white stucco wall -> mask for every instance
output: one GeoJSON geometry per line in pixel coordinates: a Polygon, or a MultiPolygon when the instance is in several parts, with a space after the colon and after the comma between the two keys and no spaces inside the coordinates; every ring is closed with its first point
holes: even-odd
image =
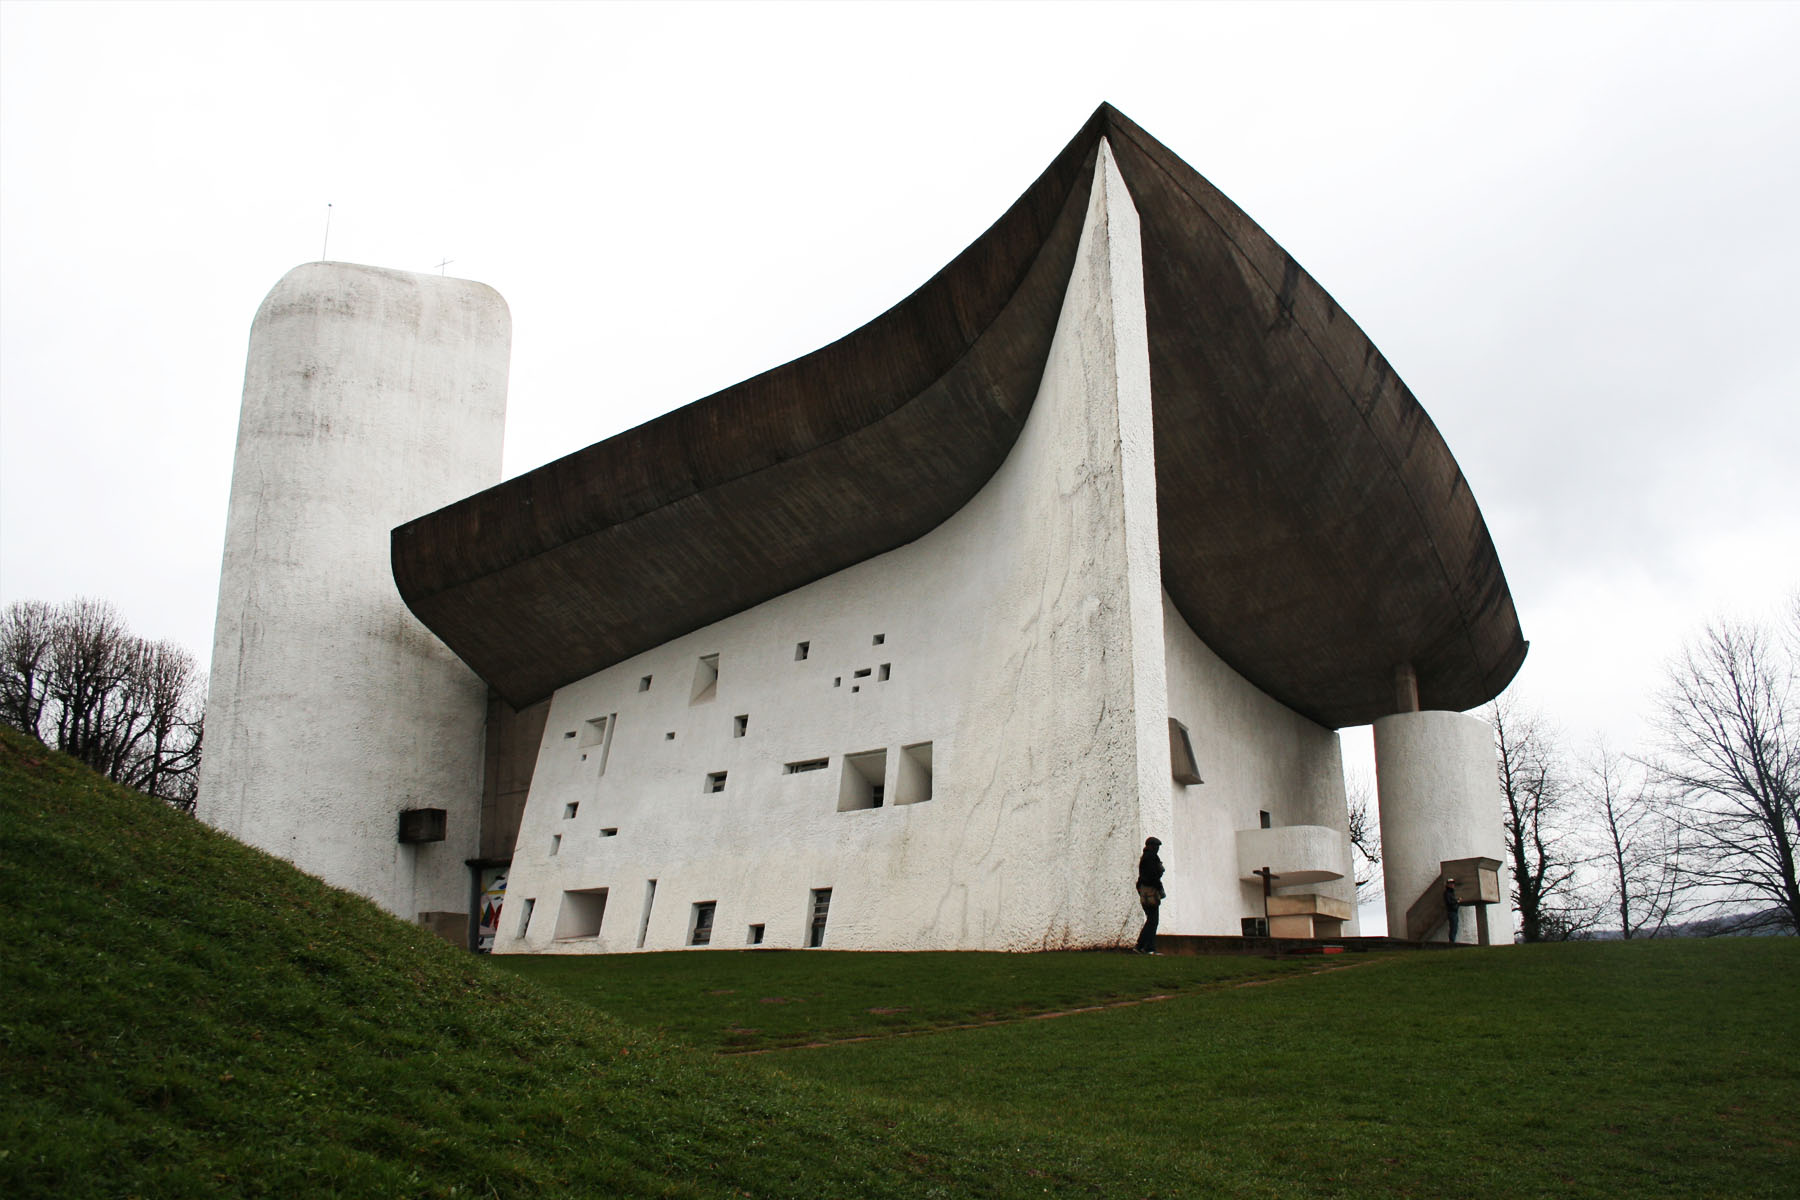
{"type": "Polygon", "coordinates": [[[486,687],[407,611],[395,589],[388,552],[391,527],[499,481],[511,321],[502,297],[481,283],[338,263],[312,263],[289,272],[262,303],[251,332],[223,561],[198,812],[208,822],[411,920],[424,911],[467,911],[469,880],[463,860],[475,852],[486,687]],[[448,809],[448,841],[414,847],[397,844],[397,813],[412,806],[448,809]]]}
{"type": "Polygon", "coordinates": [[[1035,405],[1008,460],[967,506],[926,537],[560,689],[554,697],[514,860],[496,951],[613,952],[637,949],[648,880],[657,880],[643,948],[668,949],[686,944],[695,903],[716,903],[713,947],[743,946],[750,924],[764,925],[764,946],[804,945],[812,889],[833,889],[827,948],[1029,948],[1112,943],[1135,935],[1139,917],[1131,884],[1143,836],[1169,837],[1169,772],[1147,351],[1136,212],[1104,147],[1077,260],[1035,405]],[[885,749],[887,805],[838,812],[844,755],[885,749]],[[608,889],[598,937],[554,938],[565,891],[608,889]],[[935,793],[928,802],[895,805],[902,747],[930,742],[935,793]],[[584,735],[590,720],[618,715],[604,763],[584,735]],[[719,675],[711,699],[693,699],[699,660],[717,654],[719,675]],[[827,770],[785,775],[782,764],[826,757],[827,770]],[[724,791],[708,792],[707,775],[724,771],[724,791]],[[535,901],[529,928],[520,936],[525,901],[535,901]]]}
{"type": "MultiPolygon", "coordinates": [[[[1240,934],[1242,917],[1262,915],[1261,885],[1240,880],[1236,831],[1260,828],[1260,812],[1269,811],[1273,825],[1323,827],[1342,832],[1342,840],[1327,866],[1347,871],[1343,879],[1274,889],[1279,893],[1319,893],[1354,904],[1355,882],[1349,875],[1348,817],[1339,737],[1269,697],[1224,663],[1196,635],[1163,592],[1164,638],[1167,655],[1168,714],[1188,727],[1203,784],[1171,784],[1175,838],[1161,852],[1169,872],[1163,922],[1168,931],[1199,934],[1240,934]]],[[[1360,931],[1354,915],[1343,932],[1354,937],[1360,931]]]]}
{"type": "MultiPolygon", "coordinates": [[[[1481,856],[1501,860],[1501,903],[1491,907],[1488,916],[1493,938],[1503,943],[1511,940],[1510,876],[1505,867],[1502,804],[1496,769],[1497,754],[1492,727],[1476,717],[1452,712],[1428,711],[1391,715],[1376,721],[1373,727],[1389,934],[1406,937],[1406,911],[1439,878],[1441,861],[1481,856]]],[[[1459,941],[1476,941],[1475,922],[1471,913],[1461,924],[1459,941]]]]}

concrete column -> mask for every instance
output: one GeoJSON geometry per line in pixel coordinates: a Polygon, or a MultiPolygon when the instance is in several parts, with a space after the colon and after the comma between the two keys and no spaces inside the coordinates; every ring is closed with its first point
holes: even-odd
{"type": "Polygon", "coordinates": [[[198,811],[210,823],[411,920],[423,920],[448,934],[469,903],[466,859],[477,854],[486,687],[405,609],[392,580],[389,543],[392,527],[499,481],[511,317],[499,295],[481,283],[339,263],[312,263],[289,272],[262,303],[251,332],[226,535],[198,811]],[[413,845],[397,842],[399,812],[411,808],[442,808],[447,812],[446,840],[413,845]]]}
{"type": "MultiPolygon", "coordinates": [[[[1407,911],[1426,889],[1437,882],[1441,861],[1479,856],[1505,860],[1495,746],[1491,727],[1477,718],[1453,712],[1429,711],[1396,714],[1376,720],[1373,726],[1388,925],[1391,936],[1405,937],[1407,911]]],[[[1500,941],[1510,940],[1510,905],[1505,899],[1488,918],[1500,941]]],[[[1475,941],[1475,913],[1467,913],[1459,941],[1475,941]]],[[[1509,895],[1509,882],[1503,877],[1502,897],[1509,895]]],[[[1435,937],[1443,935],[1441,915],[1435,937]]]]}

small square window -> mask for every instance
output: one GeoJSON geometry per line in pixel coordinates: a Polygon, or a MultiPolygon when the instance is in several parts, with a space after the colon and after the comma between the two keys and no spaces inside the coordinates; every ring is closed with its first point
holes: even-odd
{"type": "Polygon", "coordinates": [[[734,717],[733,726],[733,738],[742,738],[747,734],[748,714],[741,714],[734,717]]]}
{"type": "Polygon", "coordinates": [[[763,943],[765,926],[761,922],[748,926],[747,945],[759,945],[763,943]]]}
{"type": "Polygon", "coordinates": [[[563,816],[565,820],[575,818],[578,812],[579,806],[579,802],[569,802],[564,805],[563,816]]]}
{"type": "Polygon", "coordinates": [[[810,651],[810,643],[806,641],[801,641],[796,644],[794,656],[794,661],[804,661],[808,659],[810,651]]]}
{"type": "Polygon", "coordinates": [[[640,678],[638,689],[639,692],[647,692],[651,688],[652,679],[652,675],[647,675],[640,678]]]}
{"type": "Polygon", "coordinates": [[[706,778],[706,793],[718,793],[725,790],[727,772],[722,771],[708,774],[706,778]]]}
{"type": "Polygon", "coordinates": [[[834,688],[840,687],[842,681],[841,677],[834,677],[834,681],[833,684],[834,688]]]}
{"type": "Polygon", "coordinates": [[[665,734],[665,740],[674,740],[676,736],[675,731],[667,731],[665,734]]]}
{"type": "Polygon", "coordinates": [[[872,639],[872,645],[878,646],[884,644],[885,640],[885,634],[875,634],[872,639]]]}

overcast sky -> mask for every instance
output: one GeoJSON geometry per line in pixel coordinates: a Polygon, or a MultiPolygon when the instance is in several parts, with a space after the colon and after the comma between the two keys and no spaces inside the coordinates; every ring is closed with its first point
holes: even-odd
{"type": "Polygon", "coordinates": [[[177,639],[208,659],[246,338],[258,302],[290,267],[319,258],[331,204],[330,258],[481,279],[506,296],[515,322],[505,472],[514,475],[831,341],[907,295],[977,236],[1027,186],[1102,99],[1111,101],[1219,186],[1297,258],[1379,345],[1443,432],[1487,517],[1532,650],[1515,687],[1579,742],[1597,732],[1634,747],[1665,660],[1711,616],[1770,616],[1800,584],[1800,68],[1800,5],[904,5],[124,5],[0,3],[0,600],[111,597],[140,634],[177,639]]]}

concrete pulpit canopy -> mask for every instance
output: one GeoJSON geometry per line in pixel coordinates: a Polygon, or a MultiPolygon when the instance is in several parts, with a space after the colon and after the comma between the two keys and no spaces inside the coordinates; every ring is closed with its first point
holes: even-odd
{"type": "Polygon", "coordinates": [[[1176,608],[1212,650],[1267,694],[1328,728],[1370,722],[1395,710],[1395,669],[1412,666],[1422,708],[1464,711],[1497,696],[1519,669],[1527,647],[1487,528],[1454,458],[1422,408],[1360,329],[1281,247],[1200,175],[1111,106],[1102,105],[1036,181],[990,229],[913,294],[856,331],[815,352],[394,529],[391,561],[400,592],[414,613],[515,707],[686,633],[919,538],[961,508],[999,468],[1020,432],[1039,384],[1077,249],[1100,140],[1107,140],[1141,218],[1163,583],[1176,608]]]}

